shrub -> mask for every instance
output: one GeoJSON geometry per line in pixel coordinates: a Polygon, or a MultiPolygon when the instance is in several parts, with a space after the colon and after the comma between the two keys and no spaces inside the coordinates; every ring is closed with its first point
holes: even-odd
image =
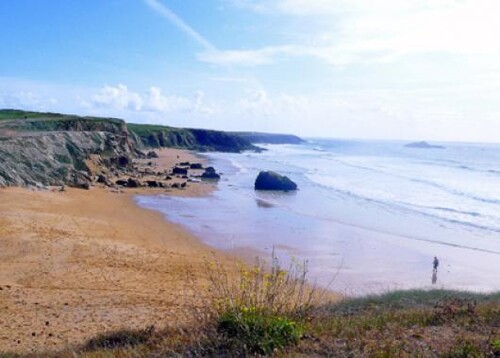
{"type": "Polygon", "coordinates": [[[215,261],[207,263],[207,268],[217,324],[217,330],[226,342],[230,352],[267,354],[297,343],[303,335],[303,328],[311,310],[321,299],[326,290],[319,290],[315,287],[307,285],[307,262],[299,263],[293,259],[287,270],[282,268],[277,257],[273,251],[270,264],[257,259],[255,264],[251,267],[239,263],[237,273],[230,273],[215,261]]]}
{"type": "Polygon", "coordinates": [[[282,316],[273,313],[249,307],[241,307],[226,311],[219,317],[218,324],[218,330],[227,338],[229,345],[240,351],[261,354],[270,354],[276,350],[280,350],[290,345],[298,343],[303,333],[303,326],[286,317],[282,316]]]}
{"type": "Polygon", "coordinates": [[[287,270],[283,269],[277,257],[273,252],[270,264],[257,258],[252,268],[239,263],[236,275],[229,274],[227,270],[215,261],[207,262],[207,271],[209,275],[210,291],[219,313],[228,310],[246,307],[258,310],[302,318],[306,316],[316,304],[320,302],[327,290],[320,290],[315,286],[309,286],[306,279],[308,271],[306,260],[302,264],[293,259],[287,270]]]}
{"type": "Polygon", "coordinates": [[[493,341],[492,345],[493,347],[493,353],[496,354],[500,355],[500,339],[493,341]]]}

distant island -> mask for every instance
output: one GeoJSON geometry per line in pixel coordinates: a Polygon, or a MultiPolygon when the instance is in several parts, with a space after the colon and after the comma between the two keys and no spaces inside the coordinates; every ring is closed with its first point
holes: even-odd
{"type": "Polygon", "coordinates": [[[406,144],[405,147],[410,148],[429,149],[445,149],[445,147],[444,146],[436,145],[429,144],[428,142],[424,141],[420,141],[418,142],[414,142],[406,144]]]}

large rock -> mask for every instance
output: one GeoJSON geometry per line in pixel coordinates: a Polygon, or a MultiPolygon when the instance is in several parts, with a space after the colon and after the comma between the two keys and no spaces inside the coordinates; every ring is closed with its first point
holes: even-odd
{"type": "Polygon", "coordinates": [[[179,167],[175,167],[172,169],[172,173],[176,175],[187,175],[188,173],[188,169],[179,167]]]}
{"type": "Polygon", "coordinates": [[[203,169],[203,165],[200,163],[191,163],[190,165],[190,169],[203,169]]]}
{"type": "Polygon", "coordinates": [[[255,184],[255,190],[271,190],[286,191],[297,190],[297,185],[291,180],[287,177],[272,171],[261,171],[256,179],[255,184]]]}
{"type": "Polygon", "coordinates": [[[138,180],[134,178],[129,178],[127,181],[127,187],[132,188],[137,188],[142,186],[142,183],[138,180]]]}
{"type": "Polygon", "coordinates": [[[220,179],[220,176],[213,167],[207,167],[205,170],[205,171],[201,176],[202,179],[212,179],[216,180],[220,179]]]}
{"type": "Polygon", "coordinates": [[[159,158],[159,155],[154,151],[149,151],[146,156],[146,158],[150,159],[159,158]]]}
{"type": "Polygon", "coordinates": [[[68,184],[74,188],[78,188],[88,190],[90,189],[92,179],[91,178],[86,172],[82,171],[75,171],[72,176],[72,181],[68,184]]]}

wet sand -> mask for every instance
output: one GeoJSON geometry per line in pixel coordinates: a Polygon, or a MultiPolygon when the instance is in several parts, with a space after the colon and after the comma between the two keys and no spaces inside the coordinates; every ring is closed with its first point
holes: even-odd
{"type": "MultiPolygon", "coordinates": [[[[196,314],[197,308],[202,305],[207,286],[205,264],[207,256],[216,255],[218,260],[229,267],[235,263],[229,257],[214,252],[178,226],[165,221],[162,215],[136,206],[132,197],[137,193],[160,193],[166,189],[125,190],[125,193],[117,193],[103,187],[94,187],[89,191],[68,188],[65,192],[10,188],[0,190],[0,351],[28,352],[59,348],[72,344],[78,344],[99,333],[124,328],[144,328],[152,324],[159,326],[189,322],[196,314]]],[[[178,161],[201,161],[185,151],[168,150],[160,152],[160,158],[155,160],[158,167],[170,167],[178,161]]],[[[170,190],[169,195],[197,196],[208,194],[215,187],[200,183],[190,183],[185,190],[170,190]]]]}

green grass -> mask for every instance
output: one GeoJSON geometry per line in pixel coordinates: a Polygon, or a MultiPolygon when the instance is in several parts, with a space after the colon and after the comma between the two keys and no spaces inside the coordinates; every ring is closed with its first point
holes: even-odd
{"type": "Polygon", "coordinates": [[[224,312],[218,319],[218,330],[227,342],[227,345],[234,350],[247,352],[251,354],[270,354],[277,350],[282,350],[289,346],[297,344],[303,335],[303,325],[288,317],[271,312],[256,309],[252,307],[238,307],[224,312]]]}
{"type": "Polygon", "coordinates": [[[128,123],[127,125],[129,129],[130,130],[134,132],[139,136],[148,135],[154,132],[158,132],[163,131],[167,132],[173,130],[174,128],[166,126],[158,125],[142,124],[128,123]]]}
{"type": "Polygon", "coordinates": [[[64,115],[53,113],[46,113],[26,111],[13,109],[0,109],[0,120],[15,119],[23,119],[26,117],[30,119],[34,118],[53,117],[63,116],[64,115]]]}

